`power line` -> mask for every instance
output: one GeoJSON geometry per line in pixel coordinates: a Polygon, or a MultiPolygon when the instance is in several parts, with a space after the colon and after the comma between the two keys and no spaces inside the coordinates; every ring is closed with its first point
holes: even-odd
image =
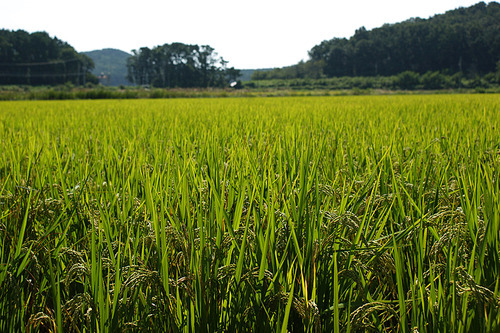
{"type": "Polygon", "coordinates": [[[86,76],[89,69],[80,59],[76,58],[65,59],[41,62],[24,62],[0,63],[0,84],[25,84],[39,84],[43,82],[50,83],[70,80],[85,84],[86,80],[86,76]]]}
{"type": "Polygon", "coordinates": [[[18,67],[22,66],[26,67],[31,66],[42,66],[46,65],[63,64],[80,61],[80,59],[74,58],[76,59],[61,60],[57,60],[44,62],[40,62],[20,63],[0,63],[0,66],[13,67],[18,67]]]}
{"type": "Polygon", "coordinates": [[[55,77],[78,76],[82,76],[82,72],[80,73],[31,73],[27,74],[27,73],[23,74],[9,73],[0,73],[0,77],[11,77],[22,78],[26,78],[31,77],[29,78],[40,77],[55,77]]]}

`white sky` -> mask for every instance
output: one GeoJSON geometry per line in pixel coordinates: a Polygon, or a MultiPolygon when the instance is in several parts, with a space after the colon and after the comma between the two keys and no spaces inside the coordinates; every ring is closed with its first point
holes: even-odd
{"type": "Polygon", "coordinates": [[[307,51],[320,42],[335,37],[351,37],[359,27],[364,26],[369,30],[387,23],[395,23],[414,17],[426,18],[460,7],[469,7],[480,0],[342,0],[255,0],[251,1],[229,0],[135,0],[88,0],[84,1],[64,0],[3,0],[0,9],[0,28],[12,30],[22,29],[29,32],[44,31],[70,44],[79,52],[107,48],[116,48],[127,52],[144,46],[151,47],[179,41],[188,44],[210,45],[232,66],[241,69],[280,67],[294,64],[303,59],[308,60],[307,51]]]}

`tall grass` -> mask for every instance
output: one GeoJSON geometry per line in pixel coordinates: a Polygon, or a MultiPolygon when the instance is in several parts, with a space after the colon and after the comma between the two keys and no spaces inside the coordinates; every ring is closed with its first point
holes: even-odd
{"type": "Polygon", "coordinates": [[[335,331],[494,331],[500,329],[499,312],[500,124],[498,95],[458,95],[450,96],[308,97],[287,98],[142,100],[134,101],[1,102],[0,110],[0,331],[261,331],[304,332],[335,331]]]}

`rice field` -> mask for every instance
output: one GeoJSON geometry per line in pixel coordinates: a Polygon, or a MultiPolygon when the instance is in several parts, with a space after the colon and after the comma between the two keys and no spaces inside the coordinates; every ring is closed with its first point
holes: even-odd
{"type": "Polygon", "coordinates": [[[195,332],[368,332],[483,332],[500,330],[500,95],[425,95],[417,96],[370,96],[139,100],[0,102],[0,332],[116,332],[120,331],[195,332]]]}

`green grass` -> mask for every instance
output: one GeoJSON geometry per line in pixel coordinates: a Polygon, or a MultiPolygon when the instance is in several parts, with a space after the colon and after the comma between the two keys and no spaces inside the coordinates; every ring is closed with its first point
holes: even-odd
{"type": "Polygon", "coordinates": [[[0,102],[0,331],[73,331],[77,332],[138,331],[280,331],[284,332],[357,331],[482,332],[499,330],[500,280],[500,138],[499,95],[423,95],[209,99],[0,102]]]}

